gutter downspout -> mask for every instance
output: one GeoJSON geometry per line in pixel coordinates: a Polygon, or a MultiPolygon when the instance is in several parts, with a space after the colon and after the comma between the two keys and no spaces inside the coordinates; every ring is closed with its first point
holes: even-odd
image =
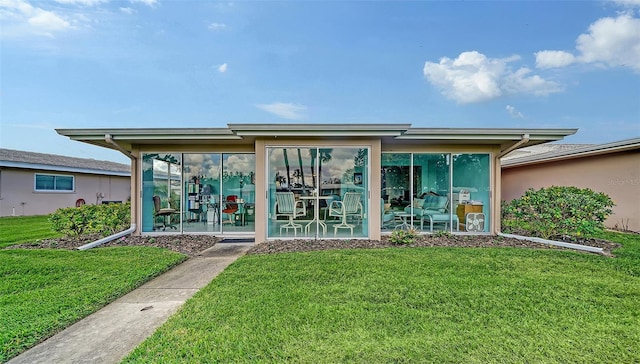
{"type": "Polygon", "coordinates": [[[77,250],[85,250],[93,248],[108,242],[130,234],[134,232],[136,229],[136,224],[132,223],[130,228],[124,231],[115,234],[84,245],[77,248],[77,250]]]}
{"type": "MultiPolygon", "coordinates": [[[[111,235],[90,243],[84,245],[77,248],[77,250],[85,250],[90,249],[111,241],[130,234],[136,231],[136,224],[132,222],[130,228],[124,231],[119,232],[115,234],[111,235]]],[[[130,158],[132,163],[135,163],[137,159],[136,157],[124,148],[115,142],[110,134],[105,134],[105,141],[115,147],[119,151],[125,155],[130,158]]],[[[134,216],[134,212],[132,210],[130,216],[134,216]]]]}
{"type": "Polygon", "coordinates": [[[106,134],[105,137],[105,141],[109,144],[116,148],[119,151],[124,154],[128,157],[134,162],[137,158],[127,150],[115,142],[111,134],[106,134]]]}
{"type": "Polygon", "coordinates": [[[520,140],[506,149],[502,151],[498,157],[498,158],[502,158],[503,157],[507,154],[525,144],[529,142],[530,138],[530,134],[524,134],[521,136],[521,140],[520,140]]]}
{"type": "Polygon", "coordinates": [[[603,254],[603,249],[601,248],[570,243],[561,242],[534,237],[527,237],[518,235],[501,233],[499,232],[497,235],[502,237],[520,239],[518,240],[532,241],[538,243],[557,246],[578,250],[590,252],[594,253],[603,254]]]}

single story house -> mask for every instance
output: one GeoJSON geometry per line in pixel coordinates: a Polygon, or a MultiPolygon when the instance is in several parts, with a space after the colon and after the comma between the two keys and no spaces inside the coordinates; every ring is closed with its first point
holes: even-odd
{"type": "Polygon", "coordinates": [[[0,149],[0,216],[46,215],[51,213],[59,208],[70,207],[82,204],[104,203],[112,201],[127,201],[130,197],[130,180],[131,170],[129,165],[105,161],[6,149],[0,149]]]}
{"type": "Polygon", "coordinates": [[[507,201],[521,197],[528,188],[536,189],[553,186],[575,186],[581,188],[588,188],[597,192],[602,192],[610,196],[616,205],[613,209],[613,214],[604,222],[607,227],[640,232],[640,137],[610,143],[569,147],[547,148],[544,153],[535,153],[537,146],[518,151],[519,155],[509,156],[502,160],[502,198],[507,201]]]}
{"type": "Polygon", "coordinates": [[[71,139],[121,151],[132,160],[131,188],[132,198],[132,222],[136,224],[136,234],[177,234],[188,233],[211,234],[226,237],[253,236],[256,242],[286,238],[358,238],[379,239],[384,232],[412,226],[425,232],[440,230],[456,232],[494,234],[500,231],[501,157],[518,148],[560,140],[575,133],[577,129],[499,129],[413,128],[408,124],[229,124],[227,128],[103,129],[57,129],[58,133],[71,139]]]}

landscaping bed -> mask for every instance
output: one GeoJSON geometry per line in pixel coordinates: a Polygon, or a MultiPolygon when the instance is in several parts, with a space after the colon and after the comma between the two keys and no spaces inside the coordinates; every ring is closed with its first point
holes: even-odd
{"type": "MultiPolygon", "coordinates": [[[[254,246],[247,254],[266,254],[337,249],[360,248],[413,247],[511,247],[541,249],[565,249],[560,247],[528,241],[497,236],[475,235],[432,234],[434,235],[419,235],[413,244],[398,245],[391,242],[388,235],[379,240],[355,239],[346,240],[332,239],[293,239],[268,241],[254,246]]],[[[150,246],[164,248],[191,256],[196,256],[203,251],[219,243],[221,239],[215,236],[207,235],[163,235],[161,236],[129,236],[117,239],[101,246],[102,247],[125,246],[150,246]]],[[[20,245],[15,245],[8,248],[47,249],[55,248],[62,249],[73,249],[102,238],[98,235],[85,235],[83,236],[46,239],[20,245]]],[[[567,242],[603,248],[605,255],[611,255],[611,251],[619,246],[619,244],[600,239],[590,239],[577,240],[562,239],[567,242]]]]}
{"type": "MultiPolygon", "coordinates": [[[[432,235],[419,235],[412,244],[400,245],[392,243],[389,236],[383,236],[381,240],[369,240],[361,239],[343,240],[331,239],[321,240],[301,239],[268,241],[261,244],[257,244],[246,254],[268,254],[288,252],[315,251],[320,250],[354,248],[376,248],[399,247],[470,247],[474,248],[493,247],[510,247],[540,249],[566,249],[561,247],[512,238],[484,235],[472,235],[436,234],[432,235]]],[[[563,239],[567,242],[602,248],[604,255],[612,256],[611,250],[618,248],[620,244],[600,239],[583,239],[579,241],[563,239]]]]}

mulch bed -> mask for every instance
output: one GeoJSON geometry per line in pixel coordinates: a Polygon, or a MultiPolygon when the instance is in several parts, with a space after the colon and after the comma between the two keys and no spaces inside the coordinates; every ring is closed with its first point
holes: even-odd
{"type": "MultiPolygon", "coordinates": [[[[416,247],[469,247],[473,248],[494,247],[513,247],[518,248],[575,250],[535,242],[497,236],[478,235],[420,235],[413,244],[397,245],[391,242],[388,236],[383,236],[381,240],[337,240],[333,239],[323,240],[309,240],[301,239],[268,241],[254,246],[247,254],[268,254],[290,252],[298,252],[324,250],[332,249],[363,248],[416,247]]],[[[603,248],[603,255],[612,256],[611,251],[621,245],[619,244],[599,239],[586,239],[579,241],[566,241],[578,244],[603,248]]]]}
{"type": "MultiPolygon", "coordinates": [[[[382,240],[368,240],[362,239],[340,240],[335,239],[317,240],[306,239],[274,240],[257,244],[249,250],[246,254],[269,254],[291,252],[302,252],[333,249],[406,247],[508,247],[542,249],[566,249],[560,247],[528,241],[497,236],[477,236],[465,235],[439,234],[437,235],[420,235],[413,244],[399,246],[391,242],[388,236],[383,236],[382,240]]],[[[151,246],[169,249],[193,257],[220,242],[220,238],[209,235],[164,235],[160,236],[129,236],[120,238],[100,246],[101,247],[128,246],[151,246]]],[[[31,243],[8,247],[8,248],[39,249],[73,249],[102,238],[97,235],[86,235],[82,236],[41,240],[31,243]]],[[[601,239],[584,239],[577,241],[569,239],[561,239],[568,242],[603,248],[605,256],[613,256],[611,251],[621,245],[601,239]]]]}

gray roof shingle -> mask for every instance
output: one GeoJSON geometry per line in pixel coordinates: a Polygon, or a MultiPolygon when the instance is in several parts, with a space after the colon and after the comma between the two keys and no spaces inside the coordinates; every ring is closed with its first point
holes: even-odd
{"type": "Polygon", "coordinates": [[[46,169],[75,170],[87,173],[96,173],[105,172],[105,174],[119,174],[117,175],[130,174],[130,165],[108,161],[82,158],[32,152],[7,149],[0,148],[0,166],[30,168],[38,169],[42,167],[46,169]]]}

